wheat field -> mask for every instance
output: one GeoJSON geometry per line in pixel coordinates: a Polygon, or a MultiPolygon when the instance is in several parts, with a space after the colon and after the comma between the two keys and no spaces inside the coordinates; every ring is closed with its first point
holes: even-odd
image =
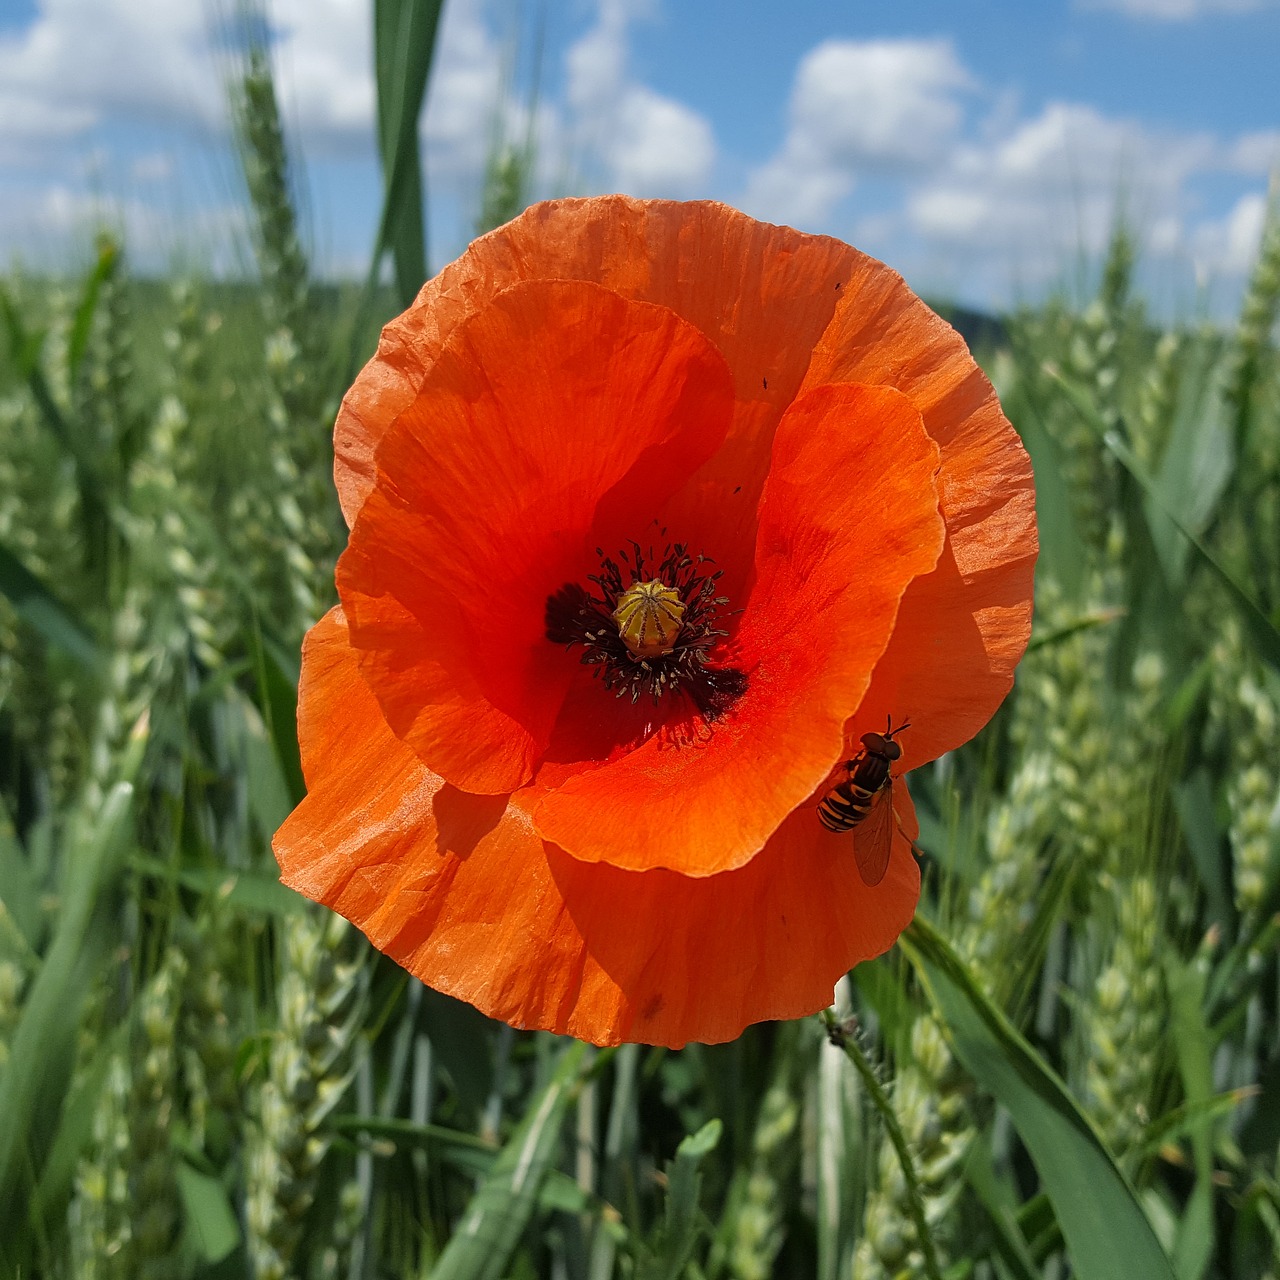
{"type": "MultiPolygon", "coordinates": [[[[731,1045],[601,1050],[500,1025],[410,979],[346,924],[279,886],[269,839],[302,792],[294,713],[302,632],[333,602],[333,565],[345,535],[330,477],[329,433],[339,397],[415,278],[412,245],[383,217],[395,284],[333,285],[314,279],[299,230],[268,58],[250,46],[231,85],[259,269],[254,281],[136,277],[126,244],[104,232],[81,270],[0,277],[0,1272],[7,1277],[240,1277],[875,1278],[1276,1280],[1280,1275],[1280,436],[1280,209],[1274,199],[1240,316],[1233,324],[1157,323],[1130,288],[1139,245],[1119,221],[1093,297],[1054,296],[970,333],[1035,464],[1042,545],[1035,630],[1012,697],[977,740],[911,776],[925,858],[921,913],[898,949],[843,979],[825,1019],[754,1026],[731,1045]]],[[[492,156],[478,227],[497,225],[526,203],[530,156],[508,149],[492,156]]]]}

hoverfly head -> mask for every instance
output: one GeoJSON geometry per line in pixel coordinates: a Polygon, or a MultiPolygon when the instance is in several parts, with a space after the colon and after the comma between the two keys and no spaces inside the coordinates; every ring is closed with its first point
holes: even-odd
{"type": "Polygon", "coordinates": [[[895,729],[892,725],[891,715],[887,720],[886,732],[882,735],[868,735],[876,738],[880,741],[879,751],[891,760],[897,761],[902,755],[901,746],[893,740],[896,735],[911,727],[908,720],[895,729]]]}

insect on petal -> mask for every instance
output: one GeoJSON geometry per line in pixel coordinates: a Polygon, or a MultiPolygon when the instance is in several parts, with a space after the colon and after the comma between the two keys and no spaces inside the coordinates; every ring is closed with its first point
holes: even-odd
{"type": "Polygon", "coordinates": [[[888,868],[895,830],[899,825],[893,799],[893,784],[890,780],[877,792],[866,818],[853,828],[852,835],[856,863],[863,882],[872,889],[882,881],[888,868]]]}

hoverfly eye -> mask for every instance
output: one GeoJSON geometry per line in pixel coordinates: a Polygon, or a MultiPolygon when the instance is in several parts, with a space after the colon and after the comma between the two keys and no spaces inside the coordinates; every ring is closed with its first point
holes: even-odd
{"type": "Polygon", "coordinates": [[[861,739],[864,749],[870,753],[882,755],[887,754],[888,749],[895,745],[881,734],[872,732],[862,735],[861,739]]]}
{"type": "Polygon", "coordinates": [[[890,760],[895,761],[901,757],[902,753],[902,748],[898,743],[890,739],[884,740],[884,753],[890,760]]]}

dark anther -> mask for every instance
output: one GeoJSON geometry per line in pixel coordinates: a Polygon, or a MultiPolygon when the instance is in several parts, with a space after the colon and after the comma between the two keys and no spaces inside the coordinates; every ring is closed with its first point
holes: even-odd
{"type": "Polygon", "coordinates": [[[592,602],[589,594],[579,583],[567,583],[547,599],[545,610],[545,637],[554,643],[570,645],[583,639],[593,639],[592,632],[583,633],[580,628],[580,621],[584,608],[592,602]]]}

